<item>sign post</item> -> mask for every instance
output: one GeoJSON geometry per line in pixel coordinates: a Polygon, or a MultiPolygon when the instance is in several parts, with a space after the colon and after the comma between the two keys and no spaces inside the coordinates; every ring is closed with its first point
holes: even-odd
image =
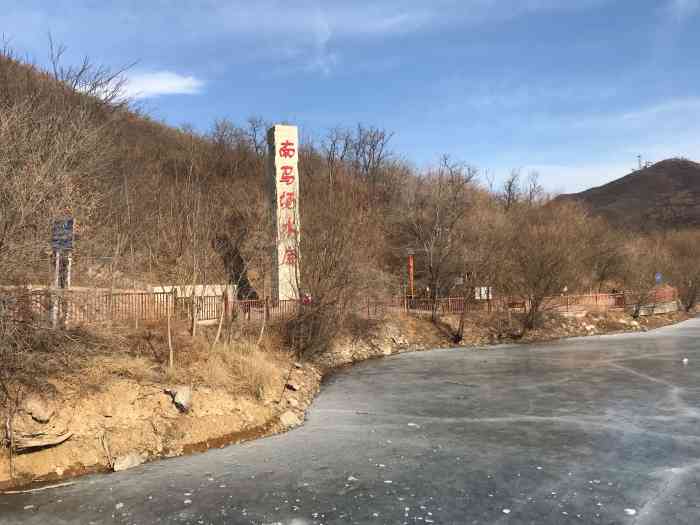
{"type": "Polygon", "coordinates": [[[414,285],[414,251],[409,249],[408,254],[408,280],[410,296],[412,300],[415,294],[414,285]]]}
{"type": "Polygon", "coordinates": [[[299,203],[298,132],[297,126],[275,125],[268,132],[267,136],[269,152],[268,168],[271,187],[273,223],[276,229],[276,241],[273,255],[272,294],[275,300],[299,300],[299,269],[300,255],[299,251],[300,231],[299,203]]]}
{"type": "Polygon", "coordinates": [[[52,225],[52,235],[51,242],[53,257],[53,281],[52,286],[54,290],[52,297],[50,315],[52,325],[55,329],[58,325],[60,305],[57,290],[62,289],[70,288],[71,284],[72,254],[74,238],[74,229],[75,223],[74,218],[68,218],[54,221],[52,225]]]}

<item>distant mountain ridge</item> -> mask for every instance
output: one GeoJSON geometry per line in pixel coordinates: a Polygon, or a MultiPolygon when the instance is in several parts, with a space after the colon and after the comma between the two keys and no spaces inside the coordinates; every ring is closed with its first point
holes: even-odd
{"type": "Polygon", "coordinates": [[[641,231],[689,227],[700,227],[700,164],[683,158],[675,158],[665,160],[631,173],[607,184],[577,193],[560,195],[556,200],[574,200],[586,204],[593,213],[604,216],[615,226],[641,231]]]}

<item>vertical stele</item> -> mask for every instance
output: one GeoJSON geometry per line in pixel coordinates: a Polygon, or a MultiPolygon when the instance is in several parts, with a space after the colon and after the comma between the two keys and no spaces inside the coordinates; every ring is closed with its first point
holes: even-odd
{"type": "Polygon", "coordinates": [[[299,300],[299,269],[300,255],[299,251],[300,231],[299,208],[298,135],[297,126],[276,125],[268,130],[268,167],[271,189],[273,222],[276,226],[276,246],[273,252],[272,296],[277,300],[299,300]]]}

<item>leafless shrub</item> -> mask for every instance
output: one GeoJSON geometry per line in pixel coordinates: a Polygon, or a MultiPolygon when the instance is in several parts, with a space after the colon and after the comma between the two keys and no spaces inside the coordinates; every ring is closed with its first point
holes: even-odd
{"type": "Polygon", "coordinates": [[[49,57],[53,78],[75,93],[84,94],[99,102],[103,109],[114,111],[128,108],[131,101],[124,94],[127,81],[125,74],[134,64],[114,70],[105,66],[93,63],[88,57],[84,57],[79,66],[65,65],[64,60],[64,55],[67,50],[65,45],[54,43],[52,36],[49,33],[49,57]]]}
{"type": "MultiPolygon", "coordinates": [[[[339,329],[362,295],[373,284],[367,281],[367,274],[362,272],[369,260],[367,252],[362,249],[366,241],[364,234],[369,224],[368,215],[357,212],[356,202],[362,187],[356,180],[348,179],[337,186],[333,209],[320,205],[303,207],[301,217],[302,233],[300,251],[301,257],[300,291],[311,296],[311,303],[301,305],[297,317],[290,322],[288,329],[288,343],[301,354],[308,356],[327,349],[334,333],[339,329]]],[[[321,202],[320,197],[325,191],[325,181],[319,180],[318,184],[309,184],[301,190],[307,192],[307,202],[314,202],[315,194],[319,197],[315,202],[321,202]]]]}
{"type": "MultiPolygon", "coordinates": [[[[461,163],[457,163],[444,156],[438,169],[418,179],[410,191],[406,207],[400,213],[399,223],[405,231],[407,244],[417,252],[419,261],[423,261],[427,268],[430,297],[436,300],[443,289],[449,289],[452,283],[462,269],[459,259],[463,254],[462,250],[465,240],[465,215],[469,206],[471,184],[476,179],[476,170],[461,163]]],[[[436,320],[437,312],[433,309],[433,320],[436,320]]]]}
{"type": "Polygon", "coordinates": [[[700,231],[694,230],[687,230],[670,233],[665,239],[665,246],[669,253],[664,271],[672,285],[677,288],[682,305],[686,311],[690,311],[695,307],[700,291],[700,231]]]}
{"type": "Polygon", "coordinates": [[[535,327],[546,297],[563,293],[577,285],[586,269],[582,264],[585,258],[586,239],[589,234],[587,214],[578,205],[566,204],[528,207],[511,214],[504,263],[508,268],[501,276],[501,288],[513,295],[526,299],[528,307],[524,322],[524,329],[531,329],[535,327]]]}
{"type": "Polygon", "coordinates": [[[630,293],[629,297],[633,309],[632,314],[636,319],[640,316],[642,307],[647,306],[652,300],[656,284],[655,275],[665,267],[668,260],[668,253],[660,237],[637,237],[629,240],[624,247],[624,266],[622,274],[622,280],[626,288],[630,293]]]}
{"type": "Polygon", "coordinates": [[[100,200],[93,181],[103,166],[110,161],[110,141],[104,127],[95,125],[83,111],[59,114],[50,111],[44,106],[25,102],[0,108],[0,140],[3,144],[3,154],[0,158],[0,206],[2,210],[0,217],[0,266],[4,271],[4,281],[21,281],[29,260],[34,260],[37,254],[47,249],[51,220],[68,215],[79,217],[87,223],[99,207],[100,200]]]}

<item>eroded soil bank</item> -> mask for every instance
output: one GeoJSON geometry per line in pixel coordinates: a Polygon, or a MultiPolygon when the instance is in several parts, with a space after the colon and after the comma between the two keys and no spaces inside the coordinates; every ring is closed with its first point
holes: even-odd
{"type": "MultiPolygon", "coordinates": [[[[401,316],[364,326],[356,334],[340,334],[330,350],[308,362],[300,363],[278,353],[270,357],[271,362],[253,364],[258,368],[238,371],[243,374],[264,373],[268,384],[253,393],[229,387],[225,377],[217,377],[227,364],[216,360],[199,363],[212,369],[207,373],[218,381],[193,380],[188,386],[191,395],[188,410],[176,407],[172,390],[178,388],[178,378],[145,373],[125,373],[132,367],[148,367],[147,361],[127,357],[97,360],[95,366],[101,367],[94,377],[82,373],[72,377],[51,378],[52,395],[28,396],[13,421],[14,431],[40,440],[53,436],[70,436],[57,445],[14,454],[12,462],[7,447],[0,456],[0,490],[16,490],[40,483],[53,482],[89,472],[127,468],[146,461],[201,451],[280,432],[302,423],[306,410],[319,390],[324,375],[339,367],[368,359],[410,351],[453,346],[452,332],[459,319],[446,318],[437,326],[427,320],[401,316]]],[[[542,328],[523,337],[509,332],[500,320],[469,318],[462,345],[482,347],[491,344],[509,342],[532,342],[567,337],[625,331],[640,331],[685,320],[689,316],[678,313],[647,317],[638,322],[621,313],[547,316],[542,328]]]]}

